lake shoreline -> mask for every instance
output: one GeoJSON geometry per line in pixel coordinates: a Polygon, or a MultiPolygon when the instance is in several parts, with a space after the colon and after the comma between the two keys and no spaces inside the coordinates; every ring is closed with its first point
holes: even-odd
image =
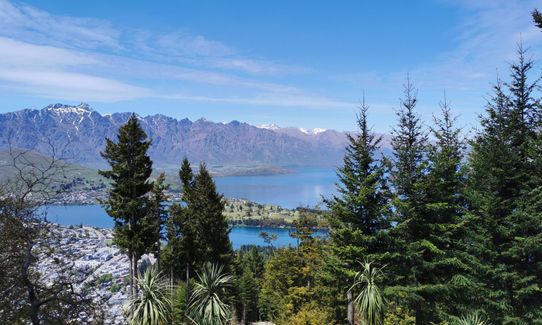
{"type": "MultiPolygon", "coordinates": [[[[101,207],[97,206],[47,206],[41,211],[44,215],[46,222],[68,228],[76,228],[87,227],[112,231],[114,224],[113,219],[107,215],[101,207]]],[[[276,235],[277,239],[274,241],[273,246],[278,247],[297,246],[297,240],[291,236],[293,227],[272,227],[264,225],[260,226],[248,225],[230,225],[229,237],[234,249],[238,249],[242,246],[250,245],[263,246],[269,246],[260,235],[263,231],[271,235],[276,235]]],[[[329,233],[327,229],[320,229],[314,228],[316,236],[325,236],[329,233]]]]}

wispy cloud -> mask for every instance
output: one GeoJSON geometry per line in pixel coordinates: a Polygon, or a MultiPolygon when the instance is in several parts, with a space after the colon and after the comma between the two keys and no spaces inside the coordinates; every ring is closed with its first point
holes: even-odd
{"type": "Polygon", "coordinates": [[[498,0],[492,1],[468,0],[450,3],[450,5],[460,5],[468,12],[467,19],[456,28],[456,37],[450,41],[456,44],[454,49],[439,56],[436,61],[426,67],[422,67],[417,71],[423,79],[428,81],[429,85],[434,78],[439,78],[451,88],[474,89],[495,79],[496,69],[502,68],[501,74],[508,74],[506,67],[509,62],[514,61],[518,43],[523,42],[524,46],[531,49],[531,55],[539,56],[542,49],[540,45],[542,34],[534,25],[530,17],[531,11],[540,3],[531,0],[517,1],[508,1],[498,0]]]}
{"type": "Polygon", "coordinates": [[[218,102],[232,102],[249,105],[306,106],[312,103],[316,106],[342,107],[344,103],[326,98],[320,104],[307,99],[326,96],[310,96],[301,89],[286,84],[266,81],[265,76],[273,75],[307,73],[309,69],[274,63],[269,60],[241,55],[239,51],[218,41],[184,31],[176,31],[163,35],[154,35],[151,31],[125,29],[108,21],[89,18],[59,16],[24,4],[16,4],[6,0],[0,1],[0,87],[44,97],[71,100],[106,101],[121,101],[153,96],[175,98],[179,88],[191,89],[199,85],[219,86],[230,90],[231,95],[223,98],[203,97],[187,94],[182,100],[218,102]],[[140,80],[139,85],[134,85],[134,80],[140,80]]]}
{"type": "Polygon", "coordinates": [[[78,100],[113,101],[134,99],[149,96],[150,91],[141,87],[133,86],[117,80],[70,71],[74,68],[79,69],[86,66],[95,67],[102,64],[99,60],[93,57],[79,52],[50,46],[36,45],[6,38],[0,37],[0,86],[16,91],[30,93],[44,97],[55,98],[62,98],[68,100],[78,100]]]}
{"type": "Polygon", "coordinates": [[[219,42],[207,39],[206,37],[199,35],[191,35],[186,32],[175,32],[160,36],[157,39],[157,44],[161,46],[161,50],[167,50],[167,52],[181,56],[192,57],[197,57],[201,56],[208,57],[218,57],[231,55],[235,53],[236,51],[229,47],[219,42]]]}
{"type": "Polygon", "coordinates": [[[161,97],[169,99],[176,99],[193,101],[210,102],[233,104],[252,105],[274,106],[285,107],[297,107],[323,109],[351,109],[356,107],[357,103],[339,101],[329,98],[318,96],[312,96],[302,95],[298,96],[279,94],[265,94],[252,97],[217,97],[198,95],[191,95],[178,93],[164,95],[161,97]]]}
{"type": "MultiPolygon", "coordinates": [[[[379,95],[378,105],[383,106],[387,105],[390,113],[393,107],[397,107],[397,97],[389,97],[390,92],[399,95],[408,73],[413,82],[420,90],[421,103],[420,110],[430,118],[445,90],[450,96],[458,114],[466,116],[463,121],[473,122],[481,112],[485,103],[484,96],[490,89],[491,82],[496,81],[497,74],[506,79],[509,73],[508,64],[516,59],[517,44],[523,41],[523,46],[529,49],[528,55],[537,58],[542,58],[542,32],[533,25],[530,12],[537,7],[542,8],[539,1],[527,0],[518,1],[500,0],[439,0],[443,5],[457,8],[461,11],[462,21],[453,28],[454,36],[443,41],[450,45],[448,50],[435,54],[433,58],[407,68],[384,72],[375,70],[353,72],[332,77],[332,82],[345,82],[363,89],[367,89],[379,95]]],[[[538,70],[534,69],[533,74],[539,74],[538,70]]]]}
{"type": "Polygon", "coordinates": [[[19,5],[15,5],[7,0],[0,0],[0,34],[5,36],[28,40],[40,44],[55,45],[65,47],[90,48],[100,48],[118,49],[122,46],[119,43],[120,32],[114,28],[112,24],[107,21],[97,19],[68,17],[53,15],[45,11],[29,6],[23,4],[19,5]]]}
{"type": "Polygon", "coordinates": [[[2,69],[0,72],[0,80],[9,81],[11,88],[20,91],[28,91],[46,98],[61,98],[66,100],[79,101],[82,97],[89,101],[99,101],[106,102],[113,101],[130,100],[152,96],[151,92],[145,88],[133,86],[114,80],[105,78],[97,77],[85,74],[57,71],[44,70],[2,69]]]}
{"type": "Polygon", "coordinates": [[[163,59],[175,59],[183,63],[190,63],[198,66],[238,71],[253,74],[262,74],[303,73],[311,70],[306,68],[289,66],[264,59],[247,57],[241,54],[236,50],[218,41],[210,39],[202,35],[192,34],[186,31],[174,31],[161,35],[155,35],[147,31],[128,29],[121,26],[116,26],[109,21],[91,18],[69,17],[54,15],[45,11],[24,4],[16,5],[7,0],[0,0],[0,35],[25,40],[33,43],[79,49],[97,49],[106,50],[116,53],[130,52],[132,49],[145,50],[140,54],[163,59]]]}

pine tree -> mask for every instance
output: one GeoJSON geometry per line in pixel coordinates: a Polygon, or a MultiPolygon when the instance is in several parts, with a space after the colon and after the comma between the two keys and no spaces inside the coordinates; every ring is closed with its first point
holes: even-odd
{"type": "Polygon", "coordinates": [[[421,236],[413,237],[407,251],[409,256],[414,259],[412,273],[416,274],[417,285],[412,288],[413,292],[424,300],[419,304],[423,308],[423,312],[417,311],[418,323],[429,322],[439,323],[446,320],[455,315],[464,314],[470,307],[477,285],[470,271],[470,265],[471,257],[464,253],[460,241],[464,235],[462,224],[462,217],[465,211],[464,187],[465,177],[462,166],[463,154],[465,144],[461,137],[461,130],[455,127],[455,119],[452,114],[448,103],[445,98],[441,106],[441,118],[435,118],[434,125],[431,129],[431,133],[434,140],[428,145],[428,164],[423,186],[424,204],[413,217],[414,222],[421,223],[424,230],[421,236]]]}
{"type": "Polygon", "coordinates": [[[202,246],[201,257],[206,262],[216,263],[224,267],[226,272],[230,272],[233,255],[233,251],[231,243],[229,239],[229,227],[226,218],[223,213],[224,209],[224,200],[223,196],[217,192],[215,183],[207,169],[205,164],[201,163],[198,174],[195,177],[195,184],[189,200],[189,208],[195,219],[198,225],[199,239],[202,246]]]}
{"type": "Polygon", "coordinates": [[[244,321],[244,323],[256,322],[260,319],[260,315],[258,305],[258,296],[261,286],[261,280],[263,276],[264,258],[260,252],[264,248],[256,246],[246,246],[236,251],[235,264],[235,271],[237,282],[237,292],[239,304],[236,309],[242,314],[241,317],[244,321]]]}
{"type": "Polygon", "coordinates": [[[393,131],[392,145],[394,157],[390,177],[394,191],[393,206],[395,226],[390,229],[390,244],[389,248],[387,274],[391,278],[386,282],[389,286],[386,291],[387,295],[393,297],[402,297],[402,302],[415,311],[417,324],[425,324],[427,316],[421,313],[426,309],[421,305],[427,301],[417,291],[424,276],[422,267],[424,253],[433,248],[426,240],[430,235],[430,230],[426,223],[427,212],[425,208],[427,203],[427,170],[428,166],[427,155],[427,147],[428,136],[415,109],[417,104],[417,91],[407,77],[407,82],[404,87],[404,98],[397,113],[399,120],[398,125],[393,131]]]}
{"type": "Polygon", "coordinates": [[[201,251],[199,235],[199,226],[195,218],[192,208],[193,191],[195,184],[194,176],[188,159],[184,157],[179,173],[182,190],[181,204],[173,204],[169,210],[169,218],[166,224],[166,228],[168,243],[165,250],[165,254],[167,257],[167,264],[172,277],[183,278],[188,284],[189,278],[195,274],[195,270],[198,265],[202,265],[201,260],[201,251]],[[184,270],[184,274],[174,273],[173,270],[184,270]]]}
{"type": "Polygon", "coordinates": [[[508,85],[511,101],[510,125],[512,133],[512,146],[518,158],[515,176],[519,192],[512,211],[504,217],[503,228],[508,231],[504,234],[505,238],[498,250],[499,254],[497,261],[506,271],[502,276],[504,286],[512,311],[505,314],[504,323],[542,323],[542,205],[540,205],[541,194],[540,171],[542,166],[541,135],[540,131],[541,117],[540,102],[532,95],[538,88],[539,77],[529,83],[528,75],[533,66],[533,61],[524,59],[526,52],[520,44],[518,50],[518,61],[511,65],[511,81],[508,85]]]}
{"type": "Polygon", "coordinates": [[[470,208],[469,219],[473,232],[477,234],[476,241],[469,246],[480,262],[479,277],[485,284],[484,305],[492,320],[498,323],[512,323],[524,320],[528,312],[532,315],[540,301],[540,295],[536,295],[533,285],[540,286],[540,281],[532,281],[540,274],[524,269],[539,264],[536,249],[532,250],[537,240],[536,227],[528,223],[537,221],[536,205],[532,199],[536,197],[537,171],[537,150],[533,150],[540,124],[540,109],[538,101],[533,98],[533,93],[537,88],[538,79],[530,83],[528,76],[533,62],[525,59],[525,52],[520,45],[518,51],[518,61],[511,66],[511,82],[506,84],[499,80],[494,87],[495,94],[487,105],[486,114],[481,120],[482,129],[471,143],[472,149],[469,159],[469,171],[468,196],[470,208]],[[510,93],[505,93],[506,85],[510,93]]]}
{"type": "Polygon", "coordinates": [[[127,251],[130,263],[130,285],[133,295],[135,291],[134,278],[137,272],[137,263],[142,254],[150,251],[155,243],[153,236],[149,236],[149,224],[146,220],[149,204],[148,194],[153,188],[153,183],[148,181],[152,171],[152,162],[147,153],[151,143],[146,134],[139,124],[137,116],[133,114],[127,122],[119,129],[116,143],[106,138],[106,147],[101,156],[111,165],[111,170],[100,171],[101,175],[112,181],[109,197],[103,202],[107,212],[115,220],[114,231],[114,243],[127,251]]]}
{"type": "Polygon", "coordinates": [[[240,301],[242,306],[242,316],[243,324],[247,324],[250,322],[258,320],[258,310],[257,306],[258,298],[258,293],[259,287],[256,279],[254,274],[248,266],[245,266],[242,271],[241,275],[238,282],[239,294],[240,301]]]}
{"type": "Polygon", "coordinates": [[[151,196],[149,204],[149,213],[147,218],[150,225],[148,225],[154,229],[152,233],[155,239],[155,246],[152,250],[157,260],[158,267],[161,268],[161,250],[162,230],[164,225],[168,218],[168,214],[165,203],[167,201],[166,192],[169,188],[169,184],[165,184],[165,174],[161,173],[155,181],[151,192],[151,196]]]}
{"type": "MultiPolygon", "coordinates": [[[[335,305],[342,306],[345,294],[350,286],[359,262],[366,259],[379,260],[379,256],[383,251],[383,231],[389,227],[388,212],[388,190],[384,176],[385,172],[384,163],[375,157],[380,147],[381,138],[374,135],[369,128],[367,118],[368,107],[363,101],[357,120],[359,134],[348,134],[349,143],[343,161],[343,165],[337,172],[340,183],[336,185],[338,194],[327,200],[326,204],[330,210],[330,236],[334,258],[328,259],[328,267],[336,280],[330,284],[330,289],[336,292],[335,305]]],[[[344,321],[344,315],[337,321],[344,321]]]]}

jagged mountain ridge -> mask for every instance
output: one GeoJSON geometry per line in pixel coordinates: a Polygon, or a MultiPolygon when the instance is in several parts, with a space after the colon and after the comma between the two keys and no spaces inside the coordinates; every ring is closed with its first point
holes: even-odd
{"type": "MultiPolygon", "coordinates": [[[[159,114],[139,118],[142,126],[153,141],[150,154],[156,166],[166,168],[178,165],[185,155],[192,161],[205,161],[209,164],[231,165],[235,164],[270,165],[332,166],[338,164],[343,156],[346,139],[345,133],[332,130],[315,129],[310,131],[293,128],[261,128],[237,121],[226,123],[216,123],[201,119],[194,121],[187,119],[180,120],[159,114]]],[[[104,149],[106,137],[114,139],[118,128],[130,118],[131,113],[118,113],[103,115],[92,109],[86,104],[74,106],[59,104],[53,104],[40,110],[30,109],[0,114],[0,147],[7,148],[9,141],[13,147],[32,149],[43,154],[50,154],[50,149],[46,139],[59,146],[69,142],[66,153],[72,162],[93,167],[98,167],[106,165],[99,153],[104,149]]]]}

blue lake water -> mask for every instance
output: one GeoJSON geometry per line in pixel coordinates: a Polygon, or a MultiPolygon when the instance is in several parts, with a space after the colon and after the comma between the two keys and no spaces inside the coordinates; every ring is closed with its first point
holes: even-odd
{"type": "Polygon", "coordinates": [[[218,191],[222,192],[227,198],[241,198],[260,203],[279,205],[285,208],[293,208],[301,206],[308,206],[313,207],[322,203],[322,195],[327,197],[334,193],[335,187],[334,185],[337,180],[336,172],[334,168],[312,168],[294,168],[293,173],[289,174],[262,176],[238,176],[216,177],[215,180],[218,191]]]}
{"type": "MultiPolygon", "coordinates": [[[[338,180],[333,168],[306,168],[304,169],[294,169],[294,173],[281,175],[259,176],[232,176],[215,178],[217,189],[229,198],[241,198],[260,203],[279,205],[286,208],[294,208],[300,206],[308,206],[313,207],[322,203],[322,196],[329,196],[334,193],[334,183],[338,180]]],[[[49,221],[65,225],[84,225],[105,228],[113,228],[113,222],[100,205],[70,205],[66,206],[46,206],[44,210],[49,221]]],[[[245,245],[265,245],[264,241],[259,236],[262,231],[277,235],[277,239],[273,244],[278,247],[291,245],[296,246],[298,241],[290,236],[290,230],[282,228],[232,227],[230,234],[230,238],[235,249],[245,245]]]]}
{"type": "MultiPolygon", "coordinates": [[[[98,227],[103,228],[113,228],[113,221],[100,205],[54,205],[43,207],[42,211],[45,215],[48,221],[67,226],[71,225],[76,226],[81,225],[98,227]]],[[[259,235],[263,231],[268,233],[277,235],[277,239],[273,243],[274,247],[297,246],[297,240],[290,236],[290,230],[285,228],[251,227],[232,227],[230,234],[230,239],[234,249],[238,249],[244,245],[258,245],[263,246],[267,245],[259,235]]],[[[326,231],[319,231],[316,235],[325,235],[326,231]]]]}

